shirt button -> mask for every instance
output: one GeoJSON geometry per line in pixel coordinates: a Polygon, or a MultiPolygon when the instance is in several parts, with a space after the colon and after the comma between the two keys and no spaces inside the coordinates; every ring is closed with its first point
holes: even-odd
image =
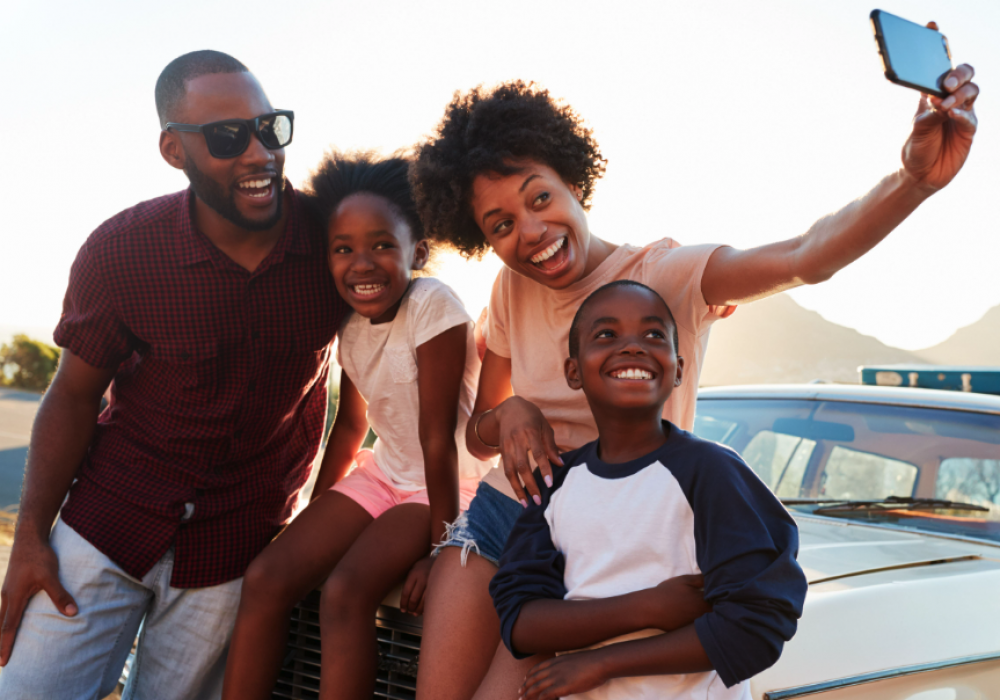
{"type": "Polygon", "coordinates": [[[180,356],[182,360],[186,360],[190,359],[190,353],[186,351],[182,351],[184,352],[181,352],[180,356]]]}
{"type": "Polygon", "coordinates": [[[186,521],[190,519],[194,513],[195,505],[189,501],[184,504],[184,513],[181,518],[182,521],[186,521]]]}

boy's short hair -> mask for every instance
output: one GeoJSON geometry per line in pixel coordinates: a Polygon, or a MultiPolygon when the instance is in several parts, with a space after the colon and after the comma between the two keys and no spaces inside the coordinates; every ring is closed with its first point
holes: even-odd
{"type": "Polygon", "coordinates": [[[589,128],[584,126],[582,118],[568,105],[560,104],[538,85],[517,80],[489,89],[479,86],[466,93],[456,93],[434,135],[418,148],[411,174],[417,206],[430,237],[447,244],[468,258],[479,258],[491,247],[475,220],[469,203],[474,179],[485,172],[506,175],[518,172],[517,160],[531,160],[549,166],[566,182],[582,189],[581,205],[588,210],[595,181],[604,174],[606,160],[601,154],[589,128]]]}
{"type": "Polygon", "coordinates": [[[409,225],[414,241],[425,239],[424,228],[418,214],[408,176],[411,159],[399,153],[384,158],[371,150],[346,153],[331,150],[325,154],[324,158],[311,175],[303,193],[303,199],[311,213],[325,226],[342,202],[353,194],[366,193],[382,197],[388,201],[409,225]]]}
{"type": "Polygon", "coordinates": [[[672,337],[675,353],[679,352],[679,342],[677,325],[669,306],[659,293],[645,284],[632,280],[625,279],[614,281],[604,285],[593,292],[582,302],[573,319],[570,327],[568,343],[569,347],[569,357],[577,358],[579,351],[579,325],[585,308],[599,295],[611,289],[622,287],[634,287],[648,291],[661,301],[667,313],[672,332],[672,337]]]}

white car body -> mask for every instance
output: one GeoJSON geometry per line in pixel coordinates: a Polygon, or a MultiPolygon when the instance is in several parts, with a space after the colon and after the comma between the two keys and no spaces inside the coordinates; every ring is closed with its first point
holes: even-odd
{"type": "MultiPolygon", "coordinates": [[[[920,530],[918,517],[911,527],[827,516],[791,510],[800,530],[799,561],[810,584],[798,630],[775,665],[750,680],[754,700],[781,700],[804,697],[820,700],[965,700],[1000,698],[1000,543],[991,539],[920,530]]],[[[703,390],[699,397],[699,413],[713,399],[811,400],[943,409],[1000,415],[1000,398],[951,392],[854,386],[811,385],[803,386],[734,387],[703,390]]]]}

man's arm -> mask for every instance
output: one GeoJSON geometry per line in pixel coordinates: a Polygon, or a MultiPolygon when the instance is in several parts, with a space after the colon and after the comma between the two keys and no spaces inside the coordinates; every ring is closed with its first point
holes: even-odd
{"type": "Polygon", "coordinates": [[[59,582],[57,558],[49,543],[49,534],[56,515],[88,448],[95,429],[102,396],[113,378],[115,370],[94,368],[64,348],[57,372],[40,405],[32,431],[15,538],[6,575],[0,595],[0,666],[7,665],[23,612],[30,598],[39,591],[45,591],[63,614],[71,616],[77,613],[76,604],[59,582]]]}
{"type": "Polygon", "coordinates": [[[972,105],[980,91],[972,80],[973,68],[962,64],[951,73],[944,83],[951,96],[943,100],[925,95],[921,97],[911,133],[903,147],[901,169],[885,178],[866,195],[818,221],[800,237],[747,250],[722,247],[711,256],[702,277],[702,293],[708,305],[736,305],[766,297],[805,284],[815,284],[826,280],[873,248],[932,194],[947,185],[962,167],[968,155],[978,124],[972,105]]]}

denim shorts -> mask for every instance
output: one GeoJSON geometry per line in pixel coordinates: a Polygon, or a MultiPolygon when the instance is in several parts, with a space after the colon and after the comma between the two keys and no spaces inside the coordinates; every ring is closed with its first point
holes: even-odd
{"type": "Polygon", "coordinates": [[[468,510],[460,515],[458,519],[448,527],[446,538],[438,548],[451,547],[462,547],[462,565],[465,565],[470,549],[494,564],[498,563],[508,537],[517,518],[524,510],[520,503],[512,499],[486,483],[480,483],[468,510]]]}

